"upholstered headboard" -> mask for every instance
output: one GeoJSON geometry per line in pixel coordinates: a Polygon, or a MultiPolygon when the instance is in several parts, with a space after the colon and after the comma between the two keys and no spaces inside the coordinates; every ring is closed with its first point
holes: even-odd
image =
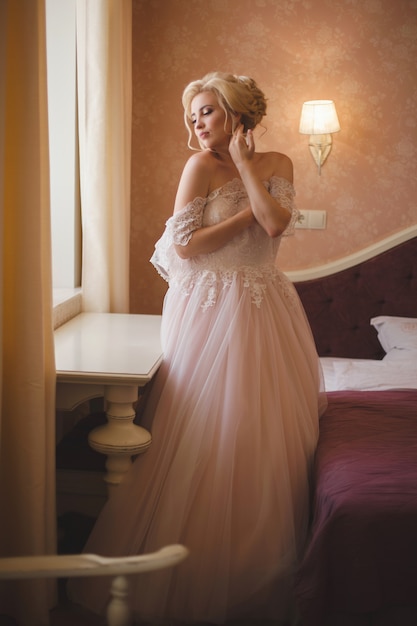
{"type": "Polygon", "coordinates": [[[331,275],[294,283],[306,311],[320,356],[335,356],[353,358],[365,358],[380,359],[385,355],[378,341],[376,331],[370,324],[370,318],[381,315],[417,317],[417,236],[374,257],[331,275]]]}

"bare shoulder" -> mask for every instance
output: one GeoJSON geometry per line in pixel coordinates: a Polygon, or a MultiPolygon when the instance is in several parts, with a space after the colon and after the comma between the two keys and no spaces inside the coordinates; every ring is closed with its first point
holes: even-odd
{"type": "Polygon", "coordinates": [[[187,176],[205,177],[209,178],[212,172],[213,168],[213,160],[212,156],[209,151],[200,151],[202,152],[197,152],[190,156],[186,162],[183,171],[182,176],[186,175],[187,176]]]}
{"type": "Polygon", "coordinates": [[[292,183],[293,183],[293,164],[291,159],[285,154],[277,152],[267,152],[261,154],[263,170],[268,173],[267,177],[268,179],[273,176],[277,176],[285,179],[292,183]]]}
{"type": "Polygon", "coordinates": [[[207,197],[209,189],[213,165],[209,153],[202,151],[194,154],[188,159],[184,167],[180,180],[177,192],[174,208],[174,213],[180,210],[197,197],[207,197]]]}

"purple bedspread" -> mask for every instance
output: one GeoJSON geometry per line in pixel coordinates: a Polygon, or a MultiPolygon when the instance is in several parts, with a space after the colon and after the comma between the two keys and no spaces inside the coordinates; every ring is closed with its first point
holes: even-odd
{"type": "Polygon", "coordinates": [[[417,606],[417,390],[375,392],[336,392],[328,394],[329,406],[322,418],[314,472],[314,506],[311,538],[297,576],[296,589],[303,626],[322,626],[329,615],[340,612],[355,613],[370,613],[394,606],[417,606]]]}

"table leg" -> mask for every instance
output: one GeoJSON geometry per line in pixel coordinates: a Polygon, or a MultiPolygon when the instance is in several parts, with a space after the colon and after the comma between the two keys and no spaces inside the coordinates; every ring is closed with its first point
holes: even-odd
{"type": "Polygon", "coordinates": [[[107,455],[106,467],[107,471],[105,478],[108,487],[114,486],[120,483],[124,475],[129,469],[132,456],[145,452],[151,444],[151,434],[144,428],[134,424],[135,412],[133,405],[138,397],[138,388],[134,386],[106,386],[105,391],[106,411],[107,423],[92,430],[88,438],[90,446],[98,452],[107,455]]]}

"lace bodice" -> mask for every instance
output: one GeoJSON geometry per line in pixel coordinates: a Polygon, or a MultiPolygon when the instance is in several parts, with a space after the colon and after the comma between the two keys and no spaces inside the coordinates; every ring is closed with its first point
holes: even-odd
{"type": "Polygon", "coordinates": [[[196,286],[203,288],[202,301],[203,309],[214,304],[219,289],[231,284],[235,277],[240,274],[246,287],[250,289],[253,301],[258,307],[262,301],[265,279],[278,278],[284,285],[287,281],[274,264],[282,236],[292,234],[299,213],[294,206],[294,187],[285,179],[275,176],[264,183],[270,194],[291,213],[291,219],[285,231],[280,237],[270,238],[259,224],[251,226],[215,252],[196,256],[190,259],[182,259],[177,255],[174,245],[187,245],[194,231],[200,228],[218,223],[242,210],[248,206],[248,197],[242,181],[236,178],[215,190],[206,198],[197,197],[169,219],[162,237],[157,243],[151,261],[159,273],[172,286],[178,287],[186,294],[196,286]]]}

